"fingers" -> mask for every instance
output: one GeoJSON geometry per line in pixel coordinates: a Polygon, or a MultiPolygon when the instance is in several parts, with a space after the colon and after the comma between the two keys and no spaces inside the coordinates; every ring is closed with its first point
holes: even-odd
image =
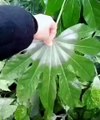
{"type": "Polygon", "coordinates": [[[57,29],[57,24],[54,22],[53,22],[50,27],[49,34],[49,39],[52,40],[56,37],[57,29]]]}
{"type": "Polygon", "coordinates": [[[44,43],[49,46],[52,46],[53,45],[53,41],[56,36],[57,30],[57,24],[53,21],[50,27],[49,32],[49,38],[46,40],[44,40],[44,43]]]}
{"type": "Polygon", "coordinates": [[[45,28],[45,30],[41,31],[40,32],[35,34],[34,37],[34,39],[44,41],[48,39],[49,39],[49,33],[48,28],[45,28]]]}

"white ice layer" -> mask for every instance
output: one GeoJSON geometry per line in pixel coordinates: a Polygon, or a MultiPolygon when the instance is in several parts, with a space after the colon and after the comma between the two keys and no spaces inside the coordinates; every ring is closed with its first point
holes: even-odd
{"type": "Polygon", "coordinates": [[[34,40],[32,44],[31,44],[27,50],[28,50],[32,49],[30,50],[34,52],[33,53],[31,57],[34,60],[39,60],[40,62],[40,64],[45,64],[49,66],[56,66],[60,65],[64,62],[68,61],[72,54],[74,50],[74,48],[76,41],[78,38],[77,32],[74,31],[70,29],[68,29],[66,30],[59,35],[59,36],[54,39],[54,44],[52,46],[48,46],[46,45],[42,42],[38,40],[34,40]]]}

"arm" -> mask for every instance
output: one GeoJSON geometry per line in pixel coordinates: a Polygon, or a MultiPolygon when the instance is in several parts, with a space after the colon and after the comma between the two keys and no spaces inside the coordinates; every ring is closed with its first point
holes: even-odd
{"type": "Polygon", "coordinates": [[[0,6],[0,60],[2,60],[6,58],[8,58],[22,50],[28,47],[31,43],[33,39],[34,34],[37,32],[37,22],[35,18],[29,13],[22,8],[15,6],[0,6]]]}

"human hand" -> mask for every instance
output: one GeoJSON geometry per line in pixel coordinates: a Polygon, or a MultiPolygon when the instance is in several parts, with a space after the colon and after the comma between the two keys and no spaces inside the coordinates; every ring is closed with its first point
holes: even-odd
{"type": "Polygon", "coordinates": [[[37,20],[38,26],[38,30],[36,34],[34,35],[34,39],[38,40],[42,40],[46,45],[51,46],[53,43],[53,39],[55,38],[57,31],[57,25],[52,18],[52,17],[46,15],[40,14],[36,14],[38,15],[34,15],[35,19],[37,20]]]}

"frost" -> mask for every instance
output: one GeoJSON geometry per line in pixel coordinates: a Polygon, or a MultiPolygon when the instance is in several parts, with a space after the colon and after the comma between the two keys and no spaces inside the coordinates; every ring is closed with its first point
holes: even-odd
{"type": "Polygon", "coordinates": [[[68,29],[66,30],[59,35],[59,36],[54,39],[54,44],[52,46],[48,46],[46,45],[42,42],[38,40],[34,40],[32,44],[26,49],[29,51],[31,50],[32,52],[32,56],[30,57],[34,60],[38,60],[40,61],[40,65],[47,64],[45,65],[52,66],[56,66],[60,65],[64,62],[68,61],[73,53],[74,51],[75,44],[77,39],[78,39],[78,36],[76,32],[70,29],[68,29]]]}

